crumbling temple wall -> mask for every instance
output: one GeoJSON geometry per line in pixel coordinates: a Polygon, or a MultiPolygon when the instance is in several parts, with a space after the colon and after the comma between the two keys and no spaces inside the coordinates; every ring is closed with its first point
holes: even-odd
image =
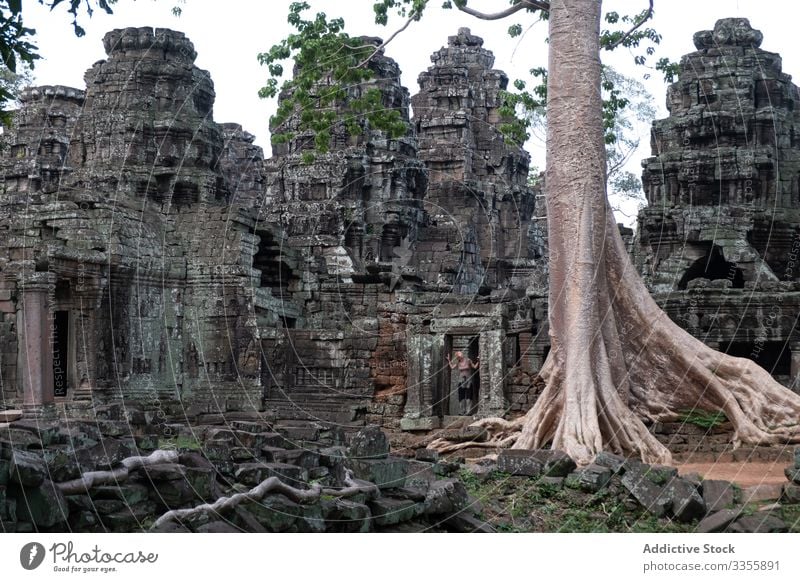
{"type": "Polygon", "coordinates": [[[190,41],[176,31],[146,28],[108,32],[103,41],[108,57],[86,72],[86,91],[63,87],[37,87],[24,91],[12,130],[5,132],[0,169],[3,179],[0,237],[0,284],[3,290],[3,396],[9,403],[22,401],[36,409],[53,401],[53,394],[75,406],[123,397],[196,412],[260,406],[259,332],[252,316],[260,273],[252,267],[259,240],[250,210],[260,184],[261,155],[235,126],[220,126],[212,120],[214,90],[209,74],[193,65],[196,54],[190,41]],[[30,386],[20,368],[43,370],[30,386]],[[57,363],[36,362],[40,351],[57,363]]]}
{"type": "MultiPolygon", "coordinates": [[[[58,87],[27,88],[0,150],[0,407],[21,407],[30,415],[48,414],[54,404],[85,415],[117,401],[167,418],[196,419],[234,413],[293,421],[333,421],[346,427],[371,423],[409,430],[433,429],[464,413],[457,399],[458,374],[445,363],[458,350],[479,361],[467,414],[481,416],[521,413],[533,405],[541,387],[535,376],[548,354],[546,208],[541,189],[529,187],[528,154],[502,136],[500,107],[508,81],[479,37],[462,28],[433,57],[414,97],[401,85],[398,65],[381,51],[371,63],[373,77],[350,93],[352,97],[377,87],[386,107],[399,111],[407,131],[395,139],[361,121],[360,132],[350,134],[344,124],[333,126],[330,151],[314,152],[314,133],[299,130],[299,112],[271,131],[277,138],[269,160],[241,125],[213,121],[214,88],[208,73],[194,66],[195,48],[180,32],[143,28],[112,31],[103,39],[108,57],[86,72],[86,90],[58,87]]],[[[781,70],[779,56],[759,49],[761,35],[742,19],[727,19],[694,37],[699,51],[685,57],[678,82],[669,88],[670,117],[654,123],[653,156],[644,163],[643,181],[649,204],[639,215],[632,256],[658,301],[680,325],[713,346],[757,361],[790,386],[800,373],[800,348],[795,323],[800,307],[797,254],[800,225],[800,151],[795,144],[798,90],[781,70]]]]}
{"type": "Polygon", "coordinates": [[[796,265],[800,231],[800,112],[797,108],[800,92],[781,68],[781,56],[761,49],[762,35],[744,19],[720,19],[712,31],[700,31],[693,36],[697,51],[682,57],[680,77],[667,91],[668,118],[653,122],[652,157],[643,162],[643,184],[649,205],[639,213],[635,254],[638,267],[655,296],[673,320],[706,343],[731,354],[754,359],[781,381],[797,390],[800,356],[797,322],[800,306],[800,272],[796,265]]]}

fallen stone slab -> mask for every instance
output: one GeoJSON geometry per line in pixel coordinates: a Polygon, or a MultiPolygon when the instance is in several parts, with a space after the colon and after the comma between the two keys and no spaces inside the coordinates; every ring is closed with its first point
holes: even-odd
{"type": "Polygon", "coordinates": [[[715,512],[731,506],[735,503],[736,490],[731,482],[721,480],[705,480],[701,482],[702,488],[702,496],[709,512],[715,512]]]}
{"type": "Polygon", "coordinates": [[[800,485],[791,483],[784,484],[781,496],[781,502],[787,504],[800,504],[800,485]]]}
{"type": "Polygon", "coordinates": [[[0,423],[8,423],[16,421],[22,418],[23,414],[21,410],[17,410],[6,410],[0,411],[0,423]]]}
{"type": "Polygon", "coordinates": [[[48,473],[46,464],[41,455],[32,452],[17,450],[13,450],[10,461],[10,469],[11,481],[19,484],[25,487],[39,487],[47,477],[48,473]]]}
{"type": "Polygon", "coordinates": [[[69,513],[67,501],[59,489],[50,481],[45,480],[37,487],[17,487],[13,492],[18,501],[16,507],[17,519],[21,522],[30,522],[38,529],[47,529],[67,520],[69,513]]]}
{"type": "Polygon", "coordinates": [[[124,483],[119,485],[105,485],[93,488],[90,492],[91,498],[97,500],[119,500],[125,505],[134,505],[148,499],[151,490],[143,484],[135,483],[124,483]]]}
{"type": "Polygon", "coordinates": [[[672,480],[678,477],[678,470],[673,467],[661,465],[643,465],[646,476],[654,483],[658,485],[665,485],[672,480]]]}
{"type": "Polygon", "coordinates": [[[408,500],[383,497],[367,502],[372,514],[375,526],[385,526],[397,524],[412,519],[423,512],[424,508],[423,504],[408,500]]]}
{"type": "Polygon", "coordinates": [[[606,451],[602,451],[595,456],[594,464],[606,467],[612,470],[615,474],[624,472],[626,460],[625,457],[606,451]]]}
{"type": "Polygon", "coordinates": [[[533,455],[533,451],[510,449],[504,449],[498,454],[497,463],[497,470],[504,473],[519,476],[538,477],[543,474],[544,464],[538,457],[533,455]]]}
{"type": "Polygon", "coordinates": [[[463,483],[455,479],[445,479],[432,482],[425,498],[425,507],[424,512],[429,515],[436,515],[456,513],[466,507],[469,503],[469,496],[463,483]]]}
{"type": "Polygon", "coordinates": [[[409,461],[398,457],[388,457],[384,459],[358,460],[354,459],[350,459],[346,462],[352,470],[355,477],[375,483],[381,489],[394,488],[404,486],[408,472],[409,461]]]}
{"type": "Polygon", "coordinates": [[[706,504],[694,484],[679,477],[673,477],[663,486],[659,500],[663,500],[669,504],[669,510],[676,520],[682,522],[687,523],[701,518],[705,516],[707,512],[706,504]]]}
{"type": "MultiPolygon", "coordinates": [[[[303,507],[280,494],[271,494],[258,501],[246,501],[237,507],[248,512],[266,532],[286,532],[293,529],[297,521],[303,514],[303,507]]],[[[233,519],[239,525],[243,525],[249,532],[252,527],[247,527],[238,519],[233,519]]]]}
{"type": "MultiPolygon", "coordinates": [[[[599,491],[608,484],[613,474],[610,468],[594,463],[582,468],[577,469],[564,478],[564,485],[571,488],[580,490],[589,493],[595,493],[599,491]]],[[[548,477],[551,479],[560,479],[557,477],[548,477]]]]}
{"type": "Polygon", "coordinates": [[[356,502],[350,499],[336,499],[334,500],[327,500],[322,502],[322,508],[326,527],[326,531],[338,533],[346,533],[357,532],[362,533],[371,531],[372,525],[372,515],[369,507],[365,504],[356,502]]]}
{"type": "Polygon", "coordinates": [[[389,456],[390,447],[388,439],[385,433],[377,426],[371,425],[360,430],[351,436],[347,450],[347,456],[352,459],[383,459],[389,456]]]}
{"type": "Polygon", "coordinates": [[[796,484],[800,484],[800,466],[795,465],[795,466],[785,468],[784,472],[788,480],[796,484]]]}
{"type": "Polygon", "coordinates": [[[739,517],[728,529],[728,531],[738,533],[782,533],[788,531],[788,526],[784,521],[774,516],[767,514],[760,515],[755,513],[754,515],[739,517]]]}
{"type": "Polygon", "coordinates": [[[625,488],[636,500],[641,505],[650,513],[659,518],[664,517],[672,505],[672,501],[666,496],[662,496],[662,487],[653,483],[647,476],[646,468],[628,464],[621,479],[621,483],[625,488]]]}
{"type": "Polygon", "coordinates": [[[775,483],[763,483],[742,488],[741,499],[741,503],[744,504],[755,502],[777,500],[781,498],[783,484],[775,483]]]}
{"type": "MultiPolygon", "coordinates": [[[[275,427],[275,430],[285,438],[290,443],[295,443],[306,440],[309,441],[319,441],[320,430],[317,426],[311,425],[300,425],[294,426],[290,425],[288,426],[281,426],[275,427]]],[[[283,445],[289,448],[287,444],[283,445]]]]}
{"type": "Polygon", "coordinates": [[[415,451],[415,459],[419,461],[434,463],[439,460],[439,452],[435,450],[431,449],[424,448],[420,448],[415,451]]]}
{"type": "Polygon", "coordinates": [[[162,463],[151,465],[143,465],[137,469],[138,472],[153,481],[164,481],[181,480],[185,479],[186,474],[186,470],[184,466],[176,463],[162,463]]]}
{"type": "Polygon", "coordinates": [[[710,513],[699,522],[695,531],[699,533],[707,533],[722,532],[741,515],[741,508],[736,509],[724,509],[710,513]]]}
{"type": "Polygon", "coordinates": [[[451,516],[444,521],[444,525],[451,531],[461,533],[496,533],[496,530],[487,522],[478,518],[471,514],[466,512],[461,512],[451,516]]]}

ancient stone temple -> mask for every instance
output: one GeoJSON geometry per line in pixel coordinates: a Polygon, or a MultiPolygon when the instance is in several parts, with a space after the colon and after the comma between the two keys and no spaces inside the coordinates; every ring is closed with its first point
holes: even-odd
{"type": "Polygon", "coordinates": [[[492,68],[493,56],[464,28],[433,56],[433,66],[420,77],[421,92],[410,100],[396,63],[381,53],[371,64],[375,79],[353,92],[379,88],[385,105],[400,112],[408,127],[405,135],[394,139],[365,125],[353,136],[342,126],[334,128],[331,151],[309,157],[313,136],[297,131],[297,117],[272,132],[287,135],[268,161],[241,125],[213,122],[214,89],[208,74],[194,66],[195,48],[180,32],[143,28],[111,31],[103,40],[108,56],[86,73],[86,90],[43,86],[26,90],[12,129],[3,135],[0,169],[4,187],[0,205],[0,378],[4,409],[24,405],[29,414],[48,415],[55,407],[89,415],[107,403],[122,402],[131,410],[189,421],[237,411],[282,419],[325,420],[351,425],[372,422],[415,429],[438,426],[443,417],[459,411],[455,393],[458,377],[445,363],[446,355],[462,350],[481,365],[472,381],[471,413],[486,415],[527,407],[533,361],[546,351],[544,292],[539,274],[546,272],[542,224],[535,221],[536,193],[527,186],[528,155],[501,136],[499,108],[508,77],[492,68]]]}
{"type": "Polygon", "coordinates": [[[3,136],[0,253],[2,391],[5,404],[20,402],[42,413],[53,401],[93,404],[125,398],[192,413],[259,405],[260,393],[258,329],[252,316],[261,274],[252,267],[259,238],[249,209],[260,182],[251,161],[261,158],[241,132],[212,122],[213,86],[208,73],[194,66],[195,50],[183,34],[168,30],[143,28],[111,31],[103,38],[108,58],[97,63],[86,73],[86,91],[63,87],[37,87],[24,91],[13,129],[3,136]]]}
{"type": "MultiPolygon", "coordinates": [[[[502,414],[513,400],[520,407],[531,385],[507,382],[508,371],[519,364],[535,336],[525,274],[544,265],[541,235],[532,224],[535,195],[526,185],[528,157],[519,147],[507,144],[499,131],[500,92],[508,84],[505,74],[491,69],[493,57],[468,30],[462,30],[431,58],[435,65],[420,77],[421,92],[411,99],[415,117],[410,120],[408,91],[400,85],[398,65],[381,53],[370,65],[386,106],[399,110],[409,125],[406,135],[394,140],[365,126],[359,135],[349,135],[343,126],[334,128],[331,151],[308,160],[303,154],[313,146],[309,136],[293,131],[291,139],[275,148],[274,157],[266,162],[268,185],[262,212],[265,223],[279,226],[285,237],[282,248],[273,243],[272,256],[282,253],[303,258],[296,268],[281,259],[285,285],[283,326],[262,333],[269,375],[265,380],[267,410],[279,417],[334,418],[341,422],[369,421],[395,425],[402,415],[404,428],[421,429],[438,426],[441,418],[457,411],[457,375],[445,364],[445,354],[461,351],[489,363],[475,375],[472,411],[479,414],[502,414]]],[[[278,132],[292,131],[297,123],[290,119],[278,132]]]]}
{"type": "Polygon", "coordinates": [[[643,184],[649,205],[639,213],[635,253],[637,264],[657,301],[677,323],[714,348],[757,361],[780,381],[796,389],[800,367],[800,344],[796,321],[800,310],[800,270],[797,263],[800,238],[800,112],[797,108],[800,92],[781,68],[781,56],[761,49],[762,35],[744,19],[724,19],[717,22],[713,31],[700,31],[693,36],[697,51],[682,58],[679,80],[668,88],[667,100],[670,117],[653,123],[652,157],[644,161],[643,184]]]}

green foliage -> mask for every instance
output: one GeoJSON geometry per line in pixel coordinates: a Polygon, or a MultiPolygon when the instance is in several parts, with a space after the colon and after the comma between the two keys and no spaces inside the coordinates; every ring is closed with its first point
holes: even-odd
{"type": "Polygon", "coordinates": [[[470,494],[483,505],[483,518],[499,532],[650,532],[655,533],[692,531],[697,525],[679,523],[656,518],[640,506],[630,503],[628,491],[615,482],[595,493],[588,493],[562,487],[555,482],[536,478],[514,477],[496,471],[480,479],[467,470],[462,470],[459,476],[470,494]]]}
{"type": "MultiPolygon", "coordinates": [[[[6,110],[7,105],[15,99],[18,91],[22,84],[14,81],[14,76],[34,67],[36,61],[40,58],[33,40],[36,31],[24,25],[22,15],[22,0],[0,0],[0,58],[2,62],[0,69],[2,76],[0,83],[0,119],[5,123],[10,122],[9,114],[6,110]]],[[[111,5],[117,0],[38,0],[39,3],[53,10],[60,5],[67,6],[67,11],[73,17],[72,24],[76,36],[82,36],[86,33],[77,21],[81,10],[85,10],[88,16],[92,15],[95,8],[99,8],[110,14],[112,13],[111,5]]]]}
{"type": "MultiPolygon", "coordinates": [[[[380,90],[368,85],[375,73],[368,67],[371,58],[377,54],[377,47],[344,33],[344,20],[340,18],[329,19],[325,13],[317,13],[313,19],[305,19],[302,13],[311,7],[305,2],[291,3],[288,21],[297,31],[257,57],[260,63],[267,66],[270,76],[259,94],[262,98],[272,98],[279,94],[279,81],[284,72],[284,61],[292,59],[296,76],[280,85],[280,93],[283,98],[276,113],[270,121],[273,132],[272,143],[283,143],[296,137],[294,131],[309,132],[313,135],[315,151],[328,152],[333,128],[341,124],[351,136],[360,134],[368,127],[383,130],[391,137],[403,136],[408,129],[399,111],[384,107],[380,90]],[[289,127],[289,121],[295,119],[299,122],[289,127]]],[[[376,20],[382,20],[384,13],[378,10],[379,5],[384,11],[397,3],[386,0],[376,4],[376,20]]]]}
{"type": "MultiPolygon", "coordinates": [[[[332,131],[339,124],[349,132],[357,134],[368,128],[382,130],[392,137],[401,135],[407,130],[398,112],[384,108],[377,88],[362,89],[372,78],[369,62],[377,54],[376,47],[346,34],[342,18],[328,18],[325,13],[319,13],[312,19],[306,19],[302,14],[311,7],[305,2],[295,2],[290,6],[288,22],[297,30],[266,52],[258,55],[259,61],[268,67],[269,77],[260,92],[261,98],[274,98],[280,93],[283,99],[271,121],[274,144],[292,140],[297,132],[308,133],[316,151],[325,152],[329,147],[332,131]],[[285,62],[291,60],[296,78],[282,82],[285,62]]],[[[544,115],[547,98],[547,70],[535,67],[530,72],[535,82],[530,90],[524,81],[515,81],[513,91],[503,92],[500,130],[507,141],[521,145],[527,140],[533,119],[544,115]]],[[[644,25],[653,13],[649,9],[634,15],[621,15],[614,11],[604,15],[607,28],[602,31],[599,39],[601,48],[610,50],[620,45],[634,51],[635,62],[646,67],[662,37],[654,30],[644,25]]],[[[603,80],[603,115],[606,144],[613,145],[619,140],[619,118],[631,102],[623,87],[619,87],[612,78],[603,80]]],[[[422,17],[429,4],[428,0],[373,0],[373,9],[376,24],[386,25],[393,13],[405,19],[407,25],[422,17]]],[[[670,80],[677,71],[677,65],[662,58],[654,66],[670,80]]],[[[467,0],[444,0],[441,8],[471,11],[467,0]]],[[[627,174],[620,178],[618,186],[626,191],[638,189],[638,180],[627,174]]],[[[547,20],[549,14],[529,5],[519,13],[537,14],[540,20],[547,20]]],[[[514,22],[507,30],[512,38],[523,34],[523,25],[514,22]]],[[[521,0],[510,0],[512,7],[519,4],[521,0]]]]}
{"type": "Polygon", "coordinates": [[[159,439],[159,448],[167,450],[187,450],[196,451],[202,449],[202,445],[198,439],[184,435],[177,435],[179,436],[159,439]]]}
{"type": "Polygon", "coordinates": [[[726,415],[721,411],[712,412],[698,409],[692,409],[681,412],[681,422],[695,425],[708,430],[723,425],[727,420],[726,415]]]}
{"type": "MultiPolygon", "coordinates": [[[[6,103],[13,100],[16,96],[13,78],[24,67],[32,67],[35,61],[40,57],[36,52],[37,48],[31,41],[36,30],[24,27],[22,16],[22,0],[0,0],[0,57],[2,61],[1,69],[4,79],[0,86],[0,107],[4,108],[6,103]]],[[[8,122],[8,115],[6,111],[0,112],[4,122],[8,122]]]]}

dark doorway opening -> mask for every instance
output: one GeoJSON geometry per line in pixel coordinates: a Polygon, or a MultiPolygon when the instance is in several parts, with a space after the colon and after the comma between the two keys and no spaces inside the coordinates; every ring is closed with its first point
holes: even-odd
{"type": "Polygon", "coordinates": [[[773,341],[760,343],[731,342],[723,351],[729,355],[751,359],[767,371],[774,376],[789,376],[791,365],[791,352],[786,342],[773,341]]]}
{"type": "Polygon", "coordinates": [[[69,333],[69,311],[55,311],[52,327],[53,371],[54,377],[54,395],[57,397],[64,397],[67,395],[68,383],[67,365],[68,361],[69,333]]]}
{"type": "Polygon", "coordinates": [[[685,290],[689,282],[698,278],[703,278],[711,280],[727,279],[731,281],[731,288],[744,288],[744,278],[742,270],[737,267],[735,263],[726,261],[719,246],[713,245],[709,253],[694,262],[686,271],[678,284],[678,290],[685,290]]]}
{"type": "MultiPolygon", "coordinates": [[[[480,369],[475,369],[472,374],[471,379],[471,401],[472,405],[468,415],[473,415],[477,413],[479,399],[480,385],[480,369]]],[[[479,337],[471,337],[468,347],[468,356],[472,362],[479,362],[479,337]]]]}

